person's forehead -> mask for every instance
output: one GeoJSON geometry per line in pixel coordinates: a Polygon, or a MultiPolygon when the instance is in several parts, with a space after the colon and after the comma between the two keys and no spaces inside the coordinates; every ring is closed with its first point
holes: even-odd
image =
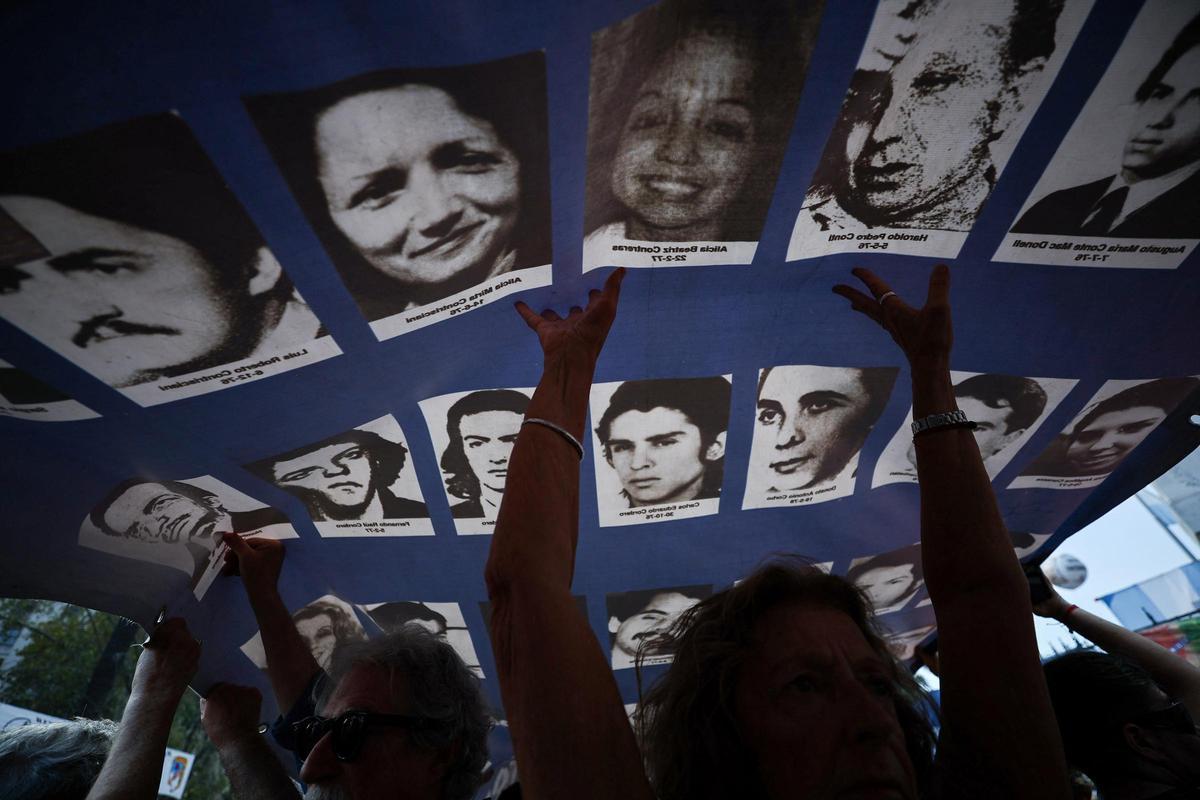
{"type": "Polygon", "coordinates": [[[754,63],[749,49],[728,37],[703,35],[695,35],[686,38],[677,43],[657,65],[643,86],[643,90],[698,92],[716,99],[736,99],[747,102],[754,70],[754,63]]]}
{"type": "Polygon", "coordinates": [[[661,611],[667,613],[673,613],[690,607],[697,604],[698,600],[678,592],[666,592],[653,595],[641,611],[661,611]]]}
{"type": "Polygon", "coordinates": [[[488,437],[496,437],[510,434],[520,429],[522,419],[522,415],[515,412],[504,410],[494,410],[465,415],[460,419],[459,426],[460,433],[463,437],[470,435],[480,435],[488,437]]]}
{"type": "MultiPolygon", "coordinates": [[[[1176,60],[1160,79],[1160,83],[1181,91],[1180,94],[1184,94],[1200,86],[1200,46],[1194,46],[1176,60]]],[[[1171,97],[1176,101],[1179,97],[1171,97]]]]}
{"type": "Polygon", "coordinates": [[[333,614],[327,611],[322,611],[304,618],[295,622],[297,627],[312,630],[318,629],[322,627],[333,625],[333,614]]]}
{"type": "Polygon", "coordinates": [[[1136,406],[1128,408],[1111,410],[1097,416],[1086,426],[1085,430],[1090,430],[1115,427],[1133,422],[1157,419],[1165,416],[1164,410],[1155,406],[1136,406]]]}
{"type": "Polygon", "coordinates": [[[412,84],[398,87],[362,93],[345,98],[324,111],[318,119],[316,130],[318,151],[325,174],[348,178],[391,164],[404,166],[406,162],[427,156],[430,149],[442,143],[481,137],[496,138],[491,124],[464,114],[450,94],[428,85],[412,84]]]}
{"type": "Polygon", "coordinates": [[[679,431],[688,432],[698,432],[698,427],[692,423],[685,413],[679,410],[660,406],[645,412],[637,410],[626,411],[615,418],[610,427],[610,439],[632,440],[643,439],[679,431]]]}
{"type": "Polygon", "coordinates": [[[7,195],[0,198],[0,206],[37,239],[53,257],[85,249],[114,250],[149,256],[176,256],[164,263],[174,266],[184,255],[190,260],[199,259],[198,254],[187,243],[169,236],[113,220],[92,215],[43,197],[7,195]]]}
{"type": "Polygon", "coordinates": [[[320,447],[305,453],[288,458],[278,460],[274,462],[274,469],[277,475],[306,467],[322,465],[331,462],[334,458],[347,452],[359,448],[356,443],[349,441],[343,441],[320,447]]]}
{"type": "Polygon", "coordinates": [[[404,713],[403,706],[407,705],[407,680],[399,670],[390,671],[380,666],[372,664],[360,664],[350,668],[340,681],[322,711],[322,716],[333,717],[347,710],[364,710],[379,713],[404,713]],[[398,705],[397,698],[401,698],[405,701],[398,705]]]}
{"type": "Polygon", "coordinates": [[[774,368],[768,375],[760,393],[760,399],[770,399],[782,402],[794,401],[806,394],[814,392],[834,392],[850,396],[857,396],[865,393],[860,371],[850,368],[843,369],[811,366],[774,368]]]}
{"type": "Polygon", "coordinates": [[[764,668],[771,670],[806,665],[818,666],[843,661],[856,665],[882,663],[859,628],[847,614],[832,608],[798,604],[784,604],[769,610],[757,623],[754,630],[754,639],[764,668]]]}
{"type": "Polygon", "coordinates": [[[955,66],[997,64],[1003,55],[1003,46],[1012,35],[1011,18],[1015,12],[1014,3],[1009,0],[981,3],[949,3],[938,11],[935,23],[922,33],[921,38],[895,69],[897,73],[910,75],[932,68],[949,68],[955,66]]]}
{"type": "Polygon", "coordinates": [[[955,398],[960,409],[973,421],[1003,421],[1014,411],[1010,405],[1002,404],[998,407],[993,407],[974,397],[964,396],[955,398]]]}
{"type": "Polygon", "coordinates": [[[860,576],[860,581],[879,580],[886,580],[912,573],[913,565],[909,564],[897,564],[895,565],[880,565],[866,569],[860,576]]]}
{"type": "Polygon", "coordinates": [[[111,504],[110,508],[136,509],[140,512],[149,502],[162,496],[166,496],[172,499],[188,499],[158,483],[140,483],[129,487],[111,504]]]}

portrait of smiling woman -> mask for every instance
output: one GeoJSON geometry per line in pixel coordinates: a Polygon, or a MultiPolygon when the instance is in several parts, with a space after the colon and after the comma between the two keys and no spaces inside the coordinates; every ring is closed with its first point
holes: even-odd
{"type": "Polygon", "coordinates": [[[590,239],[625,239],[649,241],[757,241],[791,125],[823,3],[787,3],[764,0],[737,3],[708,0],[668,0],[593,35],[585,225],[590,239]]]}
{"type": "Polygon", "coordinates": [[[372,322],[442,299],[509,272],[550,263],[550,224],[544,57],[537,52],[479,65],[373,72],[314,89],[245,98],[247,108],[295,196],[364,315],[372,322]]]}

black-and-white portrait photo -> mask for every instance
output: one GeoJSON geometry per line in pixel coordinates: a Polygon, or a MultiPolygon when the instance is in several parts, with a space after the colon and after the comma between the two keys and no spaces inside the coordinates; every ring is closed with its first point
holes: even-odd
{"type": "Polygon", "coordinates": [[[790,132],[824,2],[785,2],[781,0],[665,0],[593,35],[589,105],[587,192],[585,206],[584,270],[607,265],[649,266],[714,263],[751,263],[790,132]],[[665,243],[660,247],[637,246],[636,242],[665,243]]]}
{"type": "Polygon", "coordinates": [[[724,472],[724,460],[731,396],[731,380],[726,376],[696,378],[656,379],[597,384],[591,390],[591,414],[595,422],[593,450],[597,485],[597,501],[601,525],[629,524],[717,513],[724,472]]]}
{"type": "Polygon", "coordinates": [[[670,632],[672,625],[686,612],[712,594],[711,584],[633,591],[606,595],[606,600],[613,669],[633,668],[639,657],[642,665],[667,664],[673,659],[674,645],[670,632]]]}
{"type": "Polygon", "coordinates": [[[145,406],[200,394],[298,367],[341,352],[327,335],[182,119],[171,113],[119,123],[71,138],[0,155],[0,311],[0,316],[96,377],[145,406]]]}
{"type": "Polygon", "coordinates": [[[879,615],[895,612],[920,604],[924,582],[919,543],[910,546],[868,557],[854,559],[845,577],[867,597],[874,614],[879,615]]]}
{"type": "Polygon", "coordinates": [[[962,0],[881,0],[845,100],[799,214],[787,254],[788,261],[861,248],[864,242],[880,252],[954,257],[975,222],[1023,132],[1046,93],[1092,5],[1092,0],[962,0]]]}
{"type": "Polygon", "coordinates": [[[166,480],[154,478],[132,478],[117,485],[95,505],[81,525],[79,545],[127,558],[150,562],[180,570],[190,576],[190,586],[200,600],[222,566],[226,547],[220,539],[224,533],[280,539],[295,538],[296,533],[285,515],[209,476],[182,480],[166,480]]]}
{"type": "Polygon", "coordinates": [[[363,606],[363,610],[386,633],[391,633],[410,625],[422,627],[450,645],[468,667],[480,678],[484,676],[478,657],[459,604],[451,602],[440,603],[407,601],[398,601],[363,606]]]}
{"type": "Polygon", "coordinates": [[[1146,5],[1111,66],[1034,191],[1035,202],[1021,213],[1011,232],[1070,236],[1163,239],[1200,239],[1200,15],[1195,4],[1152,1],[1146,5]],[[1084,125],[1104,108],[1104,125],[1084,125]]]}
{"type": "Polygon", "coordinates": [[[542,52],[473,65],[373,72],[315,88],[245,98],[245,104],[294,195],[357,304],[379,338],[383,339],[444,319],[474,303],[472,291],[489,302],[513,291],[550,283],[551,250],[545,62],[542,52]]]}
{"type": "Polygon", "coordinates": [[[489,389],[448,394],[422,401],[419,405],[427,423],[434,449],[439,456],[445,491],[458,535],[492,533],[506,482],[510,455],[520,431],[532,389],[489,389]]]}
{"type": "Polygon", "coordinates": [[[247,469],[259,477],[300,498],[322,536],[433,535],[433,529],[399,424],[389,415],[338,435],[247,465],[247,469]]]}
{"type": "Polygon", "coordinates": [[[1084,488],[1099,484],[1181,403],[1200,388],[1200,377],[1159,378],[1148,381],[1116,380],[1107,381],[1084,409],[1011,484],[1009,488],[1084,488]]]}
{"type": "Polygon", "coordinates": [[[916,656],[918,647],[936,631],[936,624],[931,623],[893,632],[885,632],[885,640],[893,656],[901,662],[909,662],[916,656]]]}
{"type": "MultiPolygon", "coordinates": [[[[365,641],[367,636],[351,604],[333,595],[324,595],[294,611],[291,616],[297,630],[322,670],[328,670],[337,649],[342,645],[365,641]]],[[[268,668],[260,632],[256,634],[239,648],[260,669],[268,668]]]]}
{"type": "Polygon", "coordinates": [[[98,417],[98,414],[65,394],[5,361],[0,360],[0,415],[39,421],[71,421],[98,417]]]}
{"type": "Polygon", "coordinates": [[[816,503],[847,496],[853,492],[859,452],[887,403],[899,369],[892,367],[861,368],[791,365],[766,368],[760,371],[757,390],[756,414],[743,509],[816,503]]]}
{"type": "MultiPolygon", "coordinates": [[[[992,373],[974,373],[953,371],[951,375],[957,405],[976,426],[973,432],[989,477],[994,479],[1077,382],[1072,379],[1033,378],[992,373]]],[[[907,419],[882,452],[874,470],[872,487],[901,482],[917,483],[916,458],[910,425],[907,419]]]]}

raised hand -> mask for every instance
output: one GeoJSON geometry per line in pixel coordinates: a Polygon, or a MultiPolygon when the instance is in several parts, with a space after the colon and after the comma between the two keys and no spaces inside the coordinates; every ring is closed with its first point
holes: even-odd
{"type": "Polygon", "coordinates": [[[880,278],[866,268],[857,268],[851,271],[870,290],[870,296],[852,287],[842,284],[833,287],[834,292],[850,301],[852,309],[868,316],[888,332],[905,353],[910,365],[926,367],[947,367],[953,340],[949,296],[949,268],[940,263],[932,271],[925,305],[919,309],[911,307],[880,278]]]}
{"type": "Polygon", "coordinates": [[[215,686],[201,702],[201,720],[205,731],[211,741],[219,748],[229,742],[257,735],[262,701],[262,695],[256,688],[223,683],[215,686]]]}
{"type": "Polygon", "coordinates": [[[157,627],[144,645],[144,650],[137,663],[131,692],[158,697],[171,704],[177,703],[187,685],[197,670],[201,649],[200,643],[192,637],[184,620],[180,618],[170,618],[157,627]]]}
{"type": "Polygon", "coordinates": [[[234,533],[225,533],[222,540],[228,548],[225,557],[224,575],[240,575],[248,590],[259,589],[273,589],[277,584],[284,556],[284,545],[280,541],[263,537],[243,538],[234,533]]]}
{"type": "Polygon", "coordinates": [[[591,290],[586,308],[572,307],[565,319],[549,308],[538,314],[522,301],[518,301],[515,307],[526,323],[537,334],[547,364],[566,355],[583,355],[594,361],[598,356],[616,314],[621,283],[625,274],[625,268],[619,268],[609,275],[602,290],[591,290]]]}

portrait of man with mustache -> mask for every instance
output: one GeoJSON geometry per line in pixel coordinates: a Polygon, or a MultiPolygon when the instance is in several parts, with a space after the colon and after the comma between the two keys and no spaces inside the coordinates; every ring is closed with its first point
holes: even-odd
{"type": "Polygon", "coordinates": [[[0,316],[111,386],[124,388],[206,369],[308,343],[320,335],[320,324],[298,293],[234,196],[179,116],[164,114],[111,125],[79,136],[0,156],[0,316]]]}

